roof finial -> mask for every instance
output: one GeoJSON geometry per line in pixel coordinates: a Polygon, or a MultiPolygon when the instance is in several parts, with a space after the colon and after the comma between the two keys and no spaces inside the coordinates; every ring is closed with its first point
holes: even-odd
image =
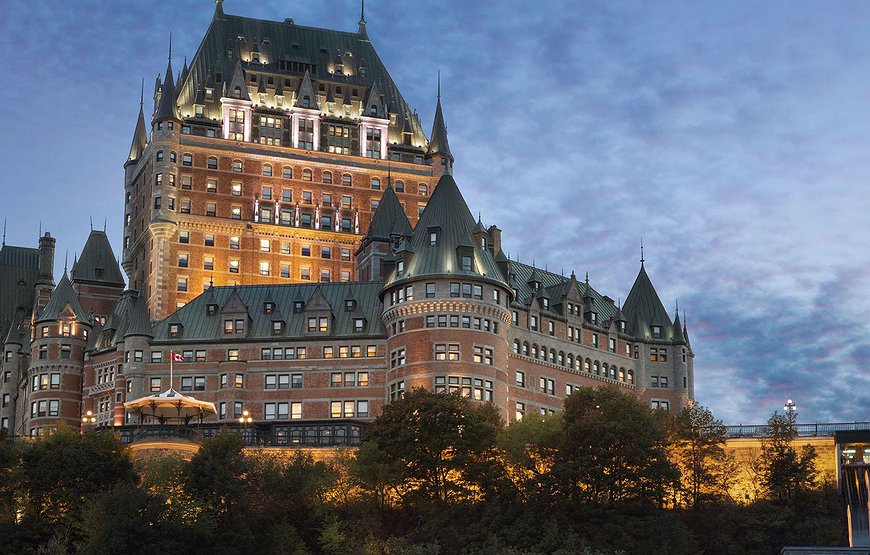
{"type": "Polygon", "coordinates": [[[172,51],[172,33],[170,30],[169,39],[169,45],[168,60],[171,65],[172,51]]]}
{"type": "MultiPolygon", "coordinates": [[[[7,220],[4,216],[3,232],[2,239],[2,247],[5,247],[6,235],[7,220]]],[[[40,237],[41,235],[41,221],[40,223],[40,237]]]]}
{"type": "Polygon", "coordinates": [[[64,272],[65,276],[67,274],[68,266],[68,251],[69,250],[65,251],[64,266],[64,272]]]}
{"type": "Polygon", "coordinates": [[[359,24],[363,26],[366,24],[365,15],[364,17],[365,7],[365,0],[361,0],[361,14],[359,24]]]}
{"type": "Polygon", "coordinates": [[[141,81],[140,102],[140,111],[143,107],[144,101],[144,77],[142,77],[141,81]]]}
{"type": "Polygon", "coordinates": [[[679,302],[678,298],[676,298],[675,303],[675,311],[678,317],[679,311],[679,302]]]}
{"type": "Polygon", "coordinates": [[[585,283],[587,286],[588,288],[589,282],[589,273],[590,272],[586,271],[585,276],[585,283]]]}
{"type": "Polygon", "coordinates": [[[643,265],[645,261],[644,256],[644,249],[643,244],[643,240],[641,237],[640,244],[641,257],[640,259],[641,265],[643,265]]]}
{"type": "MultiPolygon", "coordinates": [[[[39,224],[39,233],[38,237],[41,238],[42,236],[42,224],[40,219],[39,224]]],[[[5,223],[6,223],[4,218],[4,245],[5,243],[5,223]]]]}
{"type": "Polygon", "coordinates": [[[93,225],[92,216],[89,215],[89,219],[90,231],[93,231],[93,225]]]}
{"type": "Polygon", "coordinates": [[[441,85],[440,74],[440,70],[441,69],[437,70],[437,98],[440,103],[441,93],[441,85]]]}
{"type": "Polygon", "coordinates": [[[391,184],[391,163],[389,160],[387,164],[388,166],[387,185],[390,186],[391,184]]]}
{"type": "Polygon", "coordinates": [[[107,229],[107,217],[104,217],[104,223],[103,232],[105,233],[107,229]]]}

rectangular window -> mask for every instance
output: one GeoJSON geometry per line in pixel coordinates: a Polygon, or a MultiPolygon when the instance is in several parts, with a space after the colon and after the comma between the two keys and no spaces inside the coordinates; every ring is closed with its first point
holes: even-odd
{"type": "Polygon", "coordinates": [[[149,380],[149,391],[159,393],[162,389],[161,377],[151,377],[149,380]]]}

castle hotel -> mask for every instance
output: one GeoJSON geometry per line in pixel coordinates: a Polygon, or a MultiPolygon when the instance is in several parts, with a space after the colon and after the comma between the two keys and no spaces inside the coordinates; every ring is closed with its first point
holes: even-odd
{"type": "Polygon", "coordinates": [[[0,425],[14,435],[39,435],[61,422],[78,429],[134,425],[123,403],[171,389],[216,405],[206,424],[234,423],[246,417],[254,429],[294,443],[301,438],[354,435],[388,403],[419,387],[496,404],[508,422],[529,413],[554,413],[575,388],[612,384],[658,408],[677,411],[693,398],[693,353],[684,324],[663,307],[643,264],[621,307],[584,277],[559,275],[508,259],[502,249],[502,231],[473,217],[455,180],[439,91],[431,134],[406,102],[369,41],[364,16],[353,33],[229,15],[217,0],[213,19],[190,63],[176,73],[170,60],[146,107],[143,97],[124,173],[123,253],[119,264],[105,231],[93,230],[75,263],[57,280],[53,274],[55,239],[46,232],[33,249],[4,244],[0,255],[0,339],[2,347],[0,425]]]}

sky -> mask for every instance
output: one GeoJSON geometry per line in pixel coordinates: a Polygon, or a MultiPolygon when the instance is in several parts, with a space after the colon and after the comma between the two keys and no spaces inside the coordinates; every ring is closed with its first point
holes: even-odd
{"type": "MultiPolygon", "coordinates": [[[[558,272],[588,274],[594,288],[613,298],[625,298],[638,272],[641,239],[645,247],[646,268],[666,308],[685,310],[695,361],[695,399],[728,424],[762,423],[790,397],[797,403],[800,422],[870,421],[870,119],[867,115],[870,98],[870,3],[861,1],[672,2],[544,0],[499,2],[371,0],[366,5],[367,33],[406,100],[429,123],[433,119],[437,70],[441,70],[443,106],[459,185],[472,211],[503,230],[503,247],[513,258],[558,272]]],[[[35,247],[40,225],[58,239],[57,272],[81,250],[90,228],[105,225],[119,256],[123,210],[123,166],[132,139],[142,77],[150,97],[156,75],[165,69],[169,33],[173,36],[174,68],[193,55],[214,13],[213,0],[76,0],[32,0],[5,4],[0,24],[2,216],[8,222],[6,243],[35,247]]],[[[225,13],[352,31],[359,20],[359,0],[305,2],[224,0],[225,13]]]]}

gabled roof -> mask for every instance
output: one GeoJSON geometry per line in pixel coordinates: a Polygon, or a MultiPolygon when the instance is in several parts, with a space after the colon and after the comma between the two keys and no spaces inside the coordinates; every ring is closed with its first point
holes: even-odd
{"type": "Polygon", "coordinates": [[[106,232],[92,229],[79,259],[74,264],[71,272],[72,280],[77,283],[86,282],[118,286],[123,287],[125,282],[122,272],[115,257],[106,232]]]}
{"type": "MultiPolygon", "coordinates": [[[[662,326],[662,338],[669,340],[674,337],[673,325],[667,312],[658,296],[642,263],[637,277],[623,305],[623,310],[631,322],[639,321],[645,326],[662,326]]],[[[630,330],[634,335],[639,336],[635,329],[630,330]]]]}
{"type": "Polygon", "coordinates": [[[229,97],[236,98],[235,93],[237,88],[239,91],[239,98],[242,100],[250,100],[250,99],[243,69],[242,70],[240,59],[237,59],[230,79],[226,84],[225,94],[229,97]]]}
{"type": "Polygon", "coordinates": [[[380,319],[383,306],[378,298],[381,282],[356,282],[346,283],[332,283],[213,287],[197,297],[165,319],[155,324],[152,329],[156,341],[176,341],[168,336],[170,322],[182,324],[183,332],[177,341],[183,342],[195,340],[220,340],[223,336],[223,318],[220,313],[208,317],[207,304],[225,305],[232,295],[237,295],[242,304],[254,308],[249,312],[251,319],[247,338],[273,338],[272,325],[273,315],[264,313],[261,308],[268,298],[282,309],[285,326],[282,338],[297,338],[301,341],[311,341],[311,336],[306,333],[308,312],[324,307],[333,313],[329,337],[386,337],[380,319]],[[357,302],[357,311],[345,312],[343,303],[349,294],[357,302]],[[354,332],[354,318],[365,318],[368,326],[362,333],[354,332]],[[294,301],[307,301],[314,304],[313,308],[307,304],[302,312],[294,312],[294,301]]]}
{"type": "MultiPolygon", "coordinates": [[[[209,71],[225,80],[232,74],[239,58],[244,70],[276,77],[276,85],[283,85],[287,98],[298,87],[305,70],[309,69],[311,78],[326,85],[342,85],[343,92],[357,90],[356,100],[366,99],[370,88],[376,83],[386,106],[393,106],[398,119],[388,127],[388,142],[402,144],[402,130],[411,111],[371,43],[355,26],[351,31],[338,31],[305,26],[289,20],[269,21],[227,14],[216,7],[214,17],[194,56],[189,63],[189,71],[184,82],[177,83],[179,105],[182,113],[193,113],[192,105],[197,89],[204,81],[209,71]],[[337,52],[351,53],[343,56],[344,74],[331,74],[328,70],[337,52]],[[248,62],[250,50],[258,39],[262,54],[260,63],[248,62]],[[290,81],[291,85],[284,84],[285,79],[290,81]],[[233,54],[228,59],[227,51],[233,54]]],[[[412,145],[425,145],[428,140],[416,117],[410,116],[409,123],[412,130],[412,145]]],[[[219,97],[207,103],[206,113],[218,113],[219,97]]],[[[344,105],[349,103],[350,95],[344,94],[344,105]]]]}
{"type": "MultiPolygon", "coordinates": [[[[532,274],[535,273],[542,284],[542,288],[547,290],[555,301],[555,293],[568,292],[567,285],[572,279],[516,261],[508,260],[508,273],[516,276],[510,283],[517,291],[517,298],[514,302],[521,306],[533,297],[533,292],[529,284],[532,274]],[[566,287],[566,289],[561,289],[560,285],[566,287]]],[[[593,311],[599,315],[599,321],[603,322],[614,315],[617,310],[614,304],[590,286],[591,304],[593,311]]],[[[555,315],[562,315],[557,308],[558,304],[553,302],[549,312],[555,315]]],[[[576,284],[581,297],[585,288],[585,284],[576,284]]]]}
{"type": "Polygon", "coordinates": [[[294,106],[299,107],[304,107],[302,103],[303,98],[308,97],[310,102],[308,108],[317,108],[319,105],[311,79],[310,74],[307,70],[303,77],[295,102],[294,106]]]}
{"type": "Polygon", "coordinates": [[[444,174],[440,179],[427,205],[419,219],[410,241],[410,245],[413,251],[406,263],[404,273],[399,276],[395,269],[386,280],[388,284],[405,278],[426,275],[447,275],[483,277],[507,285],[501,274],[492,255],[472,239],[471,233],[475,225],[475,221],[452,175],[444,174]],[[458,249],[466,249],[473,255],[473,270],[461,270],[458,249]],[[434,246],[430,240],[430,231],[433,227],[438,229],[438,237],[434,246]]]}
{"type": "Polygon", "coordinates": [[[367,233],[365,237],[370,240],[390,241],[392,236],[396,235],[409,237],[413,232],[412,228],[406,215],[400,204],[396,194],[391,185],[388,185],[373,216],[367,233]]]}
{"type": "Polygon", "coordinates": [[[90,322],[81,306],[66,272],[65,273],[53,292],[48,302],[41,312],[36,320],[37,322],[50,321],[56,321],[69,316],[74,317],[77,322],[90,324],[90,322]]]}
{"type": "Polygon", "coordinates": [[[378,83],[376,81],[371,88],[365,105],[362,113],[367,116],[381,118],[386,118],[386,109],[381,99],[378,83]],[[371,114],[371,107],[375,107],[375,113],[371,114]]]}

